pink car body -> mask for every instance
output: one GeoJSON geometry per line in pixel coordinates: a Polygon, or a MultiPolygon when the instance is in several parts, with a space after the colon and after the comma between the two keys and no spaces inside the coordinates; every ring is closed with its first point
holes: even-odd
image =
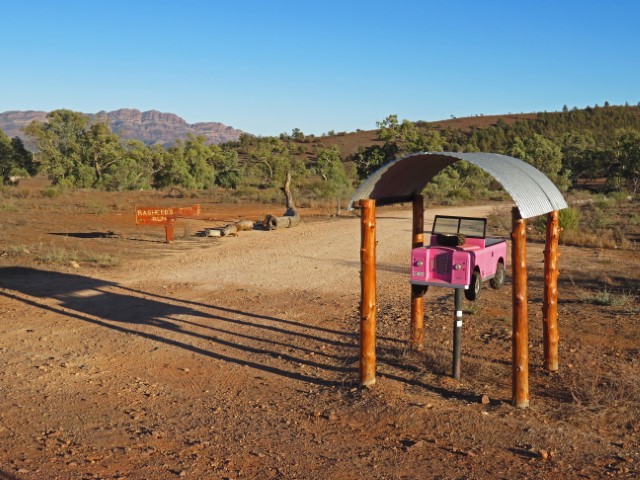
{"type": "Polygon", "coordinates": [[[464,288],[466,297],[470,300],[476,300],[482,281],[491,280],[492,288],[499,288],[503,285],[507,254],[507,244],[504,239],[494,238],[486,238],[486,219],[480,218],[436,216],[431,235],[429,245],[413,249],[411,259],[411,283],[415,285],[464,288]]]}

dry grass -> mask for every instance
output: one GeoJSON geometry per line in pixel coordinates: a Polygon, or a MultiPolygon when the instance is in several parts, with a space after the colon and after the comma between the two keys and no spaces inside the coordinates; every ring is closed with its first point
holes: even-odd
{"type": "Polygon", "coordinates": [[[612,231],[608,230],[597,233],[587,233],[582,231],[574,230],[572,231],[563,231],[560,236],[560,244],[582,247],[601,248],[616,248],[616,242],[612,231]]]}
{"type": "Polygon", "coordinates": [[[40,251],[36,257],[36,261],[42,263],[68,266],[79,265],[83,263],[92,264],[101,267],[113,267],[119,265],[120,262],[118,258],[112,255],[108,254],[93,253],[88,251],[84,252],[73,249],[52,246],[46,249],[40,248],[40,251]]]}

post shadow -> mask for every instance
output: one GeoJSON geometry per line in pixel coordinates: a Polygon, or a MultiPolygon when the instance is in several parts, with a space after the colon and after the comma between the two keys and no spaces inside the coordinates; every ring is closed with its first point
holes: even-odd
{"type": "MultiPolygon", "coordinates": [[[[255,313],[160,295],[129,288],[114,282],[79,275],[21,267],[0,268],[0,295],[66,317],[189,351],[210,358],[252,368],[287,378],[321,386],[344,387],[346,382],[339,380],[328,380],[300,372],[285,363],[290,362],[320,369],[331,374],[356,374],[356,367],[349,366],[357,360],[357,346],[352,333],[255,313]],[[259,356],[279,357],[284,366],[267,365],[253,360],[216,351],[216,345],[259,356]],[[309,341],[322,345],[331,345],[345,350],[345,354],[334,354],[308,346],[309,341]],[[324,358],[336,361],[333,365],[285,352],[282,347],[305,353],[313,353],[316,360],[324,358]],[[218,334],[259,343],[254,346],[243,344],[214,335],[218,334]],[[195,345],[188,339],[209,342],[210,347],[195,345]],[[286,327],[304,328],[314,333],[299,332],[286,327]],[[261,331],[274,332],[273,338],[265,338],[261,331]],[[204,329],[207,333],[193,332],[189,327],[204,329]],[[265,325],[255,320],[266,320],[277,325],[265,325]],[[56,299],[59,305],[52,305],[44,299],[56,299]],[[304,346],[297,345],[292,339],[304,340],[304,346]],[[209,313],[205,310],[217,310],[220,314],[209,313]],[[237,327],[249,330],[241,333],[237,327]],[[328,336],[338,336],[334,340],[328,336]],[[179,316],[192,318],[187,320],[179,316]]],[[[395,375],[388,378],[423,388],[446,398],[469,399],[468,394],[462,394],[426,384],[407,377],[395,375]]]]}

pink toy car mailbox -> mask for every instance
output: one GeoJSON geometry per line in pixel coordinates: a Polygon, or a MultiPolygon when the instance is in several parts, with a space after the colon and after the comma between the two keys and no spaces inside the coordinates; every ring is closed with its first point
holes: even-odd
{"type": "Polygon", "coordinates": [[[507,242],[503,239],[486,237],[486,218],[477,218],[437,215],[434,221],[429,245],[413,249],[411,260],[411,284],[415,285],[465,288],[465,297],[472,301],[478,298],[482,282],[490,279],[490,286],[497,289],[504,285],[507,251],[507,242]]]}

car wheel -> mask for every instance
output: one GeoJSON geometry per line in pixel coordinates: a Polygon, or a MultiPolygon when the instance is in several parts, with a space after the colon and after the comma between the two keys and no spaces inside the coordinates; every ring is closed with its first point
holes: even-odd
{"type": "Polygon", "coordinates": [[[504,285],[505,277],[505,271],[504,264],[501,260],[497,265],[495,276],[490,280],[490,286],[494,289],[500,289],[504,285]]]}
{"type": "Polygon", "coordinates": [[[467,300],[471,301],[475,301],[479,297],[481,286],[481,281],[480,272],[475,271],[472,275],[470,284],[468,288],[469,289],[465,289],[465,296],[467,300]]]}

